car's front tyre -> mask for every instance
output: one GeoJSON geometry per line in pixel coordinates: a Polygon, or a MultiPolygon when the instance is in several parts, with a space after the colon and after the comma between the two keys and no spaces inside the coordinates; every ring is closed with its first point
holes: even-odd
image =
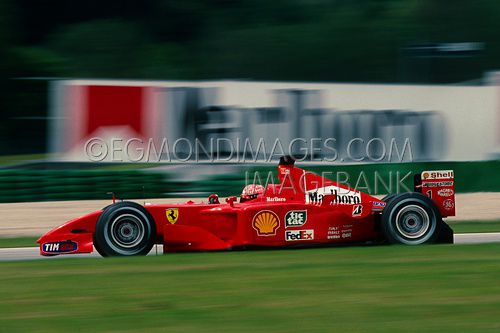
{"type": "Polygon", "coordinates": [[[103,256],[122,256],[145,255],[150,251],[154,244],[156,233],[156,226],[152,217],[144,207],[134,202],[119,202],[106,208],[98,219],[94,236],[94,245],[97,251],[103,256]]]}

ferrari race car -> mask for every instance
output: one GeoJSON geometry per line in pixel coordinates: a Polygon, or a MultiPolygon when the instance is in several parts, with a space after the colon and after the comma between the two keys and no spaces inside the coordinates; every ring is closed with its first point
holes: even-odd
{"type": "Polygon", "coordinates": [[[292,157],[281,157],[278,169],[279,184],[246,186],[240,197],[229,197],[222,203],[216,194],[210,195],[206,203],[187,202],[182,204],[140,204],[126,201],[116,202],[100,210],[70,221],[48,232],[38,240],[41,255],[89,253],[95,248],[102,256],[126,256],[147,254],[155,244],[163,244],[163,252],[205,251],[273,247],[311,246],[338,244],[386,242],[413,245],[428,243],[453,243],[453,233],[450,227],[443,222],[443,218],[455,215],[454,177],[452,171],[425,171],[415,177],[415,192],[388,195],[382,200],[296,167],[292,157]]]}

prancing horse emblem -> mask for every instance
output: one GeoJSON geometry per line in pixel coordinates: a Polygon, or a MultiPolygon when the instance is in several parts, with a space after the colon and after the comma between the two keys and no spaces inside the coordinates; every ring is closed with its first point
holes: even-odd
{"type": "Polygon", "coordinates": [[[175,224],[177,221],[179,216],[178,209],[179,208],[170,208],[166,210],[166,215],[167,219],[171,224],[175,224]]]}

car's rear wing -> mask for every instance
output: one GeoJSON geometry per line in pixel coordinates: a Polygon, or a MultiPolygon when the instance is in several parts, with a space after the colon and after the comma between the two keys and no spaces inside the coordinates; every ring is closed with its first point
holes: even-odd
{"type": "Polygon", "coordinates": [[[455,199],[454,178],[454,174],[453,170],[438,170],[436,171],[424,171],[421,173],[415,175],[414,183],[415,191],[424,194],[433,200],[441,212],[442,217],[455,216],[455,199]]]}

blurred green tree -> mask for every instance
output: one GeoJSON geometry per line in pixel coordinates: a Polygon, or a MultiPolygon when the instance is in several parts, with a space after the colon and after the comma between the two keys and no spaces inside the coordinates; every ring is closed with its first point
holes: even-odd
{"type": "Polygon", "coordinates": [[[12,80],[21,77],[75,77],[163,79],[201,79],[244,78],[266,80],[379,82],[418,82],[441,83],[467,81],[481,78],[483,72],[500,67],[500,3],[496,0],[317,0],[313,1],[295,0],[143,0],[94,0],[78,1],[56,0],[2,0],[0,4],[0,110],[2,117],[0,124],[0,154],[14,145],[8,143],[17,133],[32,134],[33,140],[15,146],[15,151],[32,152],[43,151],[46,120],[46,88],[31,82],[12,80]],[[407,47],[416,44],[443,42],[482,42],[485,49],[473,58],[418,58],[405,51],[407,47]]]}

